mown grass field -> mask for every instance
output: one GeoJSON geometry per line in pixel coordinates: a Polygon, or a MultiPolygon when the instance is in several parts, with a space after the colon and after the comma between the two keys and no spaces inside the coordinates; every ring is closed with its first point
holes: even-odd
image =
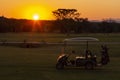
{"type": "Polygon", "coordinates": [[[43,33],[45,34],[31,33],[1,33],[0,36],[0,40],[15,41],[21,41],[25,40],[34,41],[42,41],[43,40],[49,42],[59,42],[64,41],[62,40],[66,38],[81,37],[85,37],[83,36],[87,37],[85,36],[90,37],[95,37],[99,39],[101,40],[99,41],[115,42],[113,41],[118,42],[120,41],[120,40],[119,36],[120,38],[120,33],[116,33],[116,34],[111,33],[107,34],[108,33],[104,34],[100,34],[102,33],[96,34],[88,34],[90,33],[86,34],[71,34],[68,36],[64,34],[57,34],[45,33],[47,34],[43,33]]]}
{"type": "MultiPolygon", "coordinates": [[[[11,46],[0,46],[0,80],[119,80],[120,78],[120,45],[118,44],[108,44],[110,55],[110,63],[107,65],[102,67],[96,68],[93,70],[86,70],[83,68],[67,68],[63,70],[56,70],[55,66],[57,58],[61,52],[61,50],[62,46],[56,46],[58,45],[52,46],[45,46],[37,48],[23,48],[11,46]]],[[[49,42],[60,42],[65,38],[69,38],[64,35],[58,34],[36,34],[16,33],[18,34],[10,33],[6,33],[4,34],[0,34],[0,39],[2,40],[6,39],[8,41],[22,41],[25,39],[27,39],[35,41],[40,41],[44,39],[49,42]]],[[[76,34],[78,35],[73,34],[68,37],[90,36],[96,37],[98,38],[102,41],[116,42],[120,42],[120,34],[108,34],[109,36],[102,34],[76,34]]],[[[89,48],[96,53],[100,53],[100,45],[92,44],[89,48]]],[[[73,49],[78,50],[77,52],[85,51],[82,49],[86,47],[83,45],[80,46],[69,46],[68,50],[72,50],[73,49]]]]}

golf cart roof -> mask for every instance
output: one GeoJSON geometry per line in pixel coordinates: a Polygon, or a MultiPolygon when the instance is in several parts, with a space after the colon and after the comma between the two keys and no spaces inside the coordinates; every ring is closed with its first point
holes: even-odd
{"type": "Polygon", "coordinates": [[[69,41],[100,41],[96,38],[92,37],[78,37],[74,38],[64,39],[64,42],[69,41]]]}

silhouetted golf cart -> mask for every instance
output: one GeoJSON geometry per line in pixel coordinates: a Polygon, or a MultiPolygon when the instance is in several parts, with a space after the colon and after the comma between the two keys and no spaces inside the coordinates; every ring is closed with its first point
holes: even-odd
{"type": "Polygon", "coordinates": [[[86,68],[84,69],[94,69],[94,67],[105,65],[109,62],[108,48],[104,45],[100,47],[102,47],[101,56],[101,61],[98,62],[96,58],[96,54],[95,56],[88,48],[88,43],[92,41],[92,42],[96,41],[100,41],[96,38],[90,37],[77,37],[79,38],[74,38],[66,39],[64,40],[65,44],[65,48],[67,45],[68,47],[67,42],[72,42],[70,43],[74,42],[78,42],[83,41],[81,42],[86,42],[85,46],[86,44],[86,49],[84,53],[86,54],[83,56],[77,56],[76,55],[75,60],[72,60],[68,59],[71,55],[75,53],[74,49],[72,52],[73,53],[67,54],[64,53],[59,56],[57,60],[56,69],[65,69],[63,68],[68,66],[77,67],[81,67],[82,66],[86,68]]]}

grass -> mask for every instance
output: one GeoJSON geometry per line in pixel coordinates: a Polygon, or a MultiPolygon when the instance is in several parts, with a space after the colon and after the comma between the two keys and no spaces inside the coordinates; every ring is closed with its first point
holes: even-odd
{"type": "MultiPolygon", "coordinates": [[[[38,48],[24,48],[5,46],[0,46],[0,80],[114,80],[119,80],[120,78],[119,73],[120,75],[120,49],[119,51],[120,47],[119,44],[109,44],[110,52],[110,62],[108,65],[101,67],[97,68],[94,70],[86,70],[83,68],[67,68],[64,70],[56,70],[55,66],[57,58],[60,55],[62,46],[46,46],[38,48]]],[[[0,39],[5,38],[8,40],[16,40],[20,41],[25,38],[25,37],[28,34],[24,34],[25,36],[23,36],[20,33],[18,34],[3,34],[7,36],[0,37],[2,38],[0,39]],[[18,35],[20,36],[18,37],[17,35],[18,35]],[[8,36],[10,37],[7,37],[8,36]],[[23,38],[20,38],[21,37],[23,38]]],[[[76,46],[70,46],[66,49],[70,50],[74,49],[78,51],[85,51],[82,49],[86,47],[83,45],[82,45],[78,47],[76,46]]],[[[100,46],[94,44],[89,47],[92,51],[98,52],[96,53],[100,52],[100,46]]],[[[120,35],[110,34],[114,38],[111,37],[112,40],[116,39],[120,35]]],[[[101,34],[94,35],[92,34],[88,34],[91,35],[100,37],[103,41],[105,41],[101,36],[101,34]]],[[[65,36],[60,34],[57,35],[61,38],[65,38],[65,36]]],[[[32,37],[40,39],[38,34],[32,37]]],[[[51,34],[46,37],[50,36],[48,37],[58,36],[55,34],[53,35],[51,34]]],[[[55,38],[55,37],[51,39],[55,39],[60,41],[58,37],[55,38]]],[[[84,35],[86,34],[82,34],[82,36],[84,35]]],[[[0,36],[2,36],[1,34],[0,36]]],[[[79,36],[81,36],[80,34],[79,36]]],[[[116,41],[118,40],[114,40],[116,41]]],[[[54,43],[54,40],[53,41],[54,43]]]]}
{"type": "Polygon", "coordinates": [[[57,47],[52,46],[54,47],[48,47],[36,48],[30,49],[26,48],[8,47],[0,47],[1,54],[0,55],[0,80],[40,80],[38,79],[43,80],[78,80],[82,79],[83,80],[102,80],[118,80],[120,77],[119,75],[120,71],[119,66],[120,68],[120,62],[119,64],[120,58],[119,60],[120,54],[118,57],[118,53],[112,54],[112,53],[110,54],[115,56],[112,56],[111,57],[111,63],[105,66],[98,68],[97,68],[94,70],[85,70],[82,68],[79,69],[75,68],[69,68],[64,70],[60,70],[60,71],[55,69],[56,60],[58,56],[60,53],[60,46],[55,46],[57,47]],[[117,57],[116,56],[117,55],[117,57]]]}
{"type": "Polygon", "coordinates": [[[1,33],[0,36],[0,40],[15,41],[22,41],[26,39],[26,40],[33,41],[42,41],[43,40],[49,42],[60,42],[64,41],[62,40],[66,38],[81,37],[87,36],[90,37],[95,37],[99,39],[101,40],[99,41],[112,42],[119,42],[120,40],[120,34],[111,34],[113,33],[109,34],[100,34],[102,33],[96,34],[70,34],[70,36],[66,36],[65,34],[52,34],[46,33],[48,34],[42,33],[43,34],[35,33],[1,33]]]}

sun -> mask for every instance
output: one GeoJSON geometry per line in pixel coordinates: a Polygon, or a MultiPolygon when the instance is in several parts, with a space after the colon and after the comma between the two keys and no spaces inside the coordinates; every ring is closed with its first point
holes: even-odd
{"type": "Polygon", "coordinates": [[[33,16],[33,20],[39,20],[39,18],[40,18],[38,14],[34,14],[33,16]]]}
{"type": "Polygon", "coordinates": [[[36,21],[37,20],[49,20],[54,19],[54,18],[51,12],[51,11],[54,9],[48,6],[42,5],[29,5],[26,7],[26,6],[21,8],[24,10],[21,10],[21,15],[23,18],[36,21]]]}

